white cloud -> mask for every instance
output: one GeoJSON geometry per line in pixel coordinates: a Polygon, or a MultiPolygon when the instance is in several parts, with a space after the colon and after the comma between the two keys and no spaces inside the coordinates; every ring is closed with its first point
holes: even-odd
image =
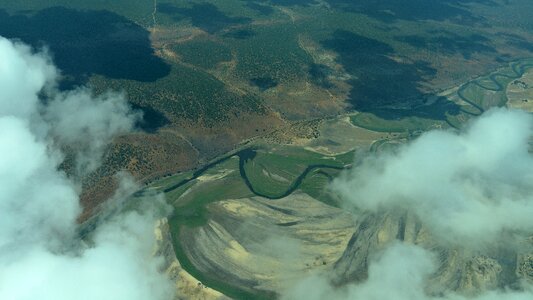
{"type": "Polygon", "coordinates": [[[348,203],[364,211],[376,211],[386,209],[406,209],[415,213],[439,241],[475,247],[496,241],[501,237],[502,233],[530,233],[533,228],[533,156],[528,152],[532,126],[532,117],[525,112],[502,109],[495,109],[486,113],[471,124],[464,132],[436,131],[426,133],[413,142],[400,148],[397,153],[381,155],[368,159],[362,164],[334,182],[332,186],[348,203]]]}
{"type": "Polygon", "coordinates": [[[432,254],[418,247],[404,244],[397,243],[392,245],[376,260],[370,264],[368,272],[368,281],[357,285],[353,284],[342,287],[336,287],[332,286],[327,278],[322,276],[316,276],[310,277],[301,282],[289,291],[285,293],[283,299],[289,300],[296,299],[302,299],[315,300],[323,299],[340,300],[344,299],[379,300],[387,299],[402,300],[422,300],[427,299],[424,290],[424,281],[435,269],[432,254]]]}
{"type": "Polygon", "coordinates": [[[93,246],[70,253],[55,253],[39,246],[30,247],[23,256],[7,261],[1,261],[0,282],[0,299],[29,300],[37,299],[50,300],[69,300],[73,299],[86,300],[113,300],[118,299],[139,300],[156,299],[154,300],[172,299],[173,286],[164,275],[158,272],[159,261],[152,256],[153,234],[153,220],[135,213],[131,213],[101,227],[96,234],[93,246]]]}
{"type": "Polygon", "coordinates": [[[530,286],[525,286],[521,291],[512,291],[506,290],[482,292],[478,295],[470,296],[464,296],[451,292],[445,295],[429,295],[425,290],[425,284],[430,275],[437,270],[437,264],[433,253],[415,245],[403,244],[398,242],[392,244],[378,257],[370,262],[367,280],[358,284],[350,284],[340,287],[333,286],[327,277],[319,275],[309,277],[300,282],[283,294],[282,300],[295,300],[299,299],[316,300],[326,299],[335,300],[457,300],[520,300],[533,299],[533,292],[530,286]]]}
{"type": "Polygon", "coordinates": [[[6,39],[0,37],[0,53],[2,53],[2,60],[0,60],[0,116],[9,116],[9,115],[26,119],[36,112],[39,100],[37,95],[46,84],[53,84],[57,76],[57,71],[45,53],[33,53],[29,47],[20,43],[13,43],[6,39]]]}
{"type": "Polygon", "coordinates": [[[0,117],[0,124],[0,183],[0,250],[30,243],[55,243],[57,238],[72,234],[73,226],[80,209],[76,192],[73,186],[63,173],[57,171],[58,159],[48,153],[46,145],[37,141],[36,137],[29,131],[29,125],[26,121],[13,117],[0,117]]]}
{"type": "Polygon", "coordinates": [[[68,145],[76,151],[77,174],[85,174],[95,170],[107,146],[114,136],[132,131],[136,122],[140,120],[142,114],[131,110],[126,100],[122,95],[109,92],[97,97],[91,96],[91,91],[85,88],[80,88],[73,91],[56,94],[53,100],[43,108],[43,117],[50,128],[50,135],[61,145],[68,145]]]}
{"type": "MultiPolygon", "coordinates": [[[[513,246],[505,243],[504,236],[524,239],[533,231],[533,157],[529,152],[533,121],[533,117],[525,112],[500,108],[491,110],[475,120],[461,132],[447,131],[433,131],[424,134],[414,141],[401,147],[394,152],[377,154],[365,159],[362,163],[335,180],[331,186],[349,206],[362,213],[371,212],[383,213],[387,211],[414,212],[426,228],[444,248],[480,250],[490,247],[513,246]]],[[[430,295],[425,290],[429,278],[438,268],[439,262],[434,260],[432,253],[418,246],[401,244],[396,241],[377,259],[370,258],[367,280],[358,284],[351,284],[341,287],[333,287],[327,277],[315,276],[307,279],[283,295],[288,299],[334,299],[455,300],[518,300],[533,299],[533,289],[525,282],[520,290],[504,290],[481,291],[476,295],[461,295],[451,291],[442,295],[430,295]]]]}
{"type": "Polygon", "coordinates": [[[133,212],[113,219],[98,228],[89,246],[75,236],[76,219],[81,211],[78,196],[77,184],[58,169],[62,158],[58,145],[71,144],[87,147],[92,153],[80,153],[86,161],[85,165],[92,168],[98,164],[101,152],[114,135],[130,131],[139,116],[129,109],[124,98],[109,94],[94,98],[86,88],[63,94],[55,89],[57,72],[45,54],[33,53],[31,49],[21,44],[16,44],[0,37],[0,154],[0,253],[0,299],[18,300],[49,299],[57,300],[86,299],[166,300],[172,298],[172,283],[158,271],[160,260],[152,256],[152,248],[154,240],[154,218],[149,209],[143,216],[133,212]],[[46,89],[50,106],[42,106],[38,94],[46,89]]]}

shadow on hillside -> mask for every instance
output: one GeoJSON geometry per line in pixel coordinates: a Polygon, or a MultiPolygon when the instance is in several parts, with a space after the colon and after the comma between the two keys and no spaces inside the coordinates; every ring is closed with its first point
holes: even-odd
{"type": "Polygon", "coordinates": [[[4,11],[0,11],[0,35],[9,38],[19,39],[35,47],[45,46],[49,48],[55,63],[65,75],[72,77],[77,84],[83,83],[86,78],[92,74],[96,74],[115,79],[126,79],[147,82],[152,82],[169,74],[170,66],[154,54],[149,37],[149,32],[140,26],[123,17],[108,11],[80,11],[59,7],[42,10],[33,15],[9,15],[4,11]]]}
{"type": "Polygon", "coordinates": [[[229,17],[222,12],[214,5],[210,3],[203,3],[199,4],[195,3],[189,8],[181,8],[167,3],[157,5],[159,12],[172,16],[176,20],[180,20],[184,18],[190,18],[192,25],[212,34],[234,25],[251,23],[252,19],[244,17],[229,17]]]}
{"type": "Polygon", "coordinates": [[[432,105],[422,105],[429,95],[420,92],[420,84],[435,75],[436,71],[423,62],[405,63],[393,58],[395,53],[393,48],[386,44],[351,32],[339,30],[333,33],[332,38],[321,42],[324,48],[335,51],[338,55],[337,60],[352,77],[349,81],[352,87],[349,97],[349,102],[353,108],[360,111],[373,113],[380,117],[389,119],[401,116],[417,116],[435,119],[446,119],[446,113],[455,114],[459,113],[459,107],[446,99],[433,97],[432,105]]]}
{"type": "Polygon", "coordinates": [[[309,70],[308,71],[310,80],[316,85],[325,89],[333,88],[333,84],[330,82],[329,77],[332,72],[331,71],[326,65],[318,64],[314,63],[309,66],[309,70]]]}
{"type": "Polygon", "coordinates": [[[506,39],[508,45],[513,46],[513,47],[533,52],[533,43],[521,36],[516,34],[506,33],[499,33],[496,35],[498,35],[506,39]]]}
{"type": "Polygon", "coordinates": [[[261,4],[257,2],[253,1],[247,1],[246,6],[251,9],[257,11],[259,14],[264,15],[271,15],[274,11],[274,9],[270,6],[261,4]]]}
{"type": "Polygon", "coordinates": [[[247,4],[251,9],[252,7],[260,5],[264,7],[269,7],[265,5],[267,5],[290,6],[308,6],[319,3],[315,0],[240,0],[249,3],[247,4]]]}
{"type": "Polygon", "coordinates": [[[148,133],[155,133],[158,129],[170,124],[170,120],[160,112],[150,107],[146,106],[141,106],[137,104],[130,103],[131,107],[135,110],[140,110],[143,114],[142,120],[135,125],[142,130],[148,133]]]}
{"type": "Polygon", "coordinates": [[[240,29],[236,30],[232,30],[222,35],[225,37],[243,40],[246,39],[250,38],[255,36],[257,34],[253,31],[248,29],[240,29]]]}
{"type": "Polygon", "coordinates": [[[389,0],[362,0],[358,1],[350,0],[326,0],[332,7],[343,10],[359,12],[383,21],[388,22],[399,20],[419,21],[426,20],[442,21],[447,20],[453,21],[457,23],[463,23],[470,24],[484,20],[481,16],[477,16],[468,6],[470,4],[480,4],[488,6],[497,6],[499,4],[492,0],[411,0],[407,1],[389,0]]]}
{"type": "MultiPolygon", "coordinates": [[[[124,79],[145,82],[151,82],[166,76],[170,73],[170,66],[155,55],[150,43],[148,31],[128,19],[107,11],[79,11],[58,7],[41,10],[32,16],[20,15],[8,15],[5,11],[0,11],[0,35],[12,39],[18,39],[37,48],[45,46],[49,49],[55,63],[65,77],[60,84],[60,88],[69,89],[77,85],[85,84],[89,76],[96,74],[115,79],[124,79]]],[[[132,104],[133,108],[143,111],[143,120],[137,125],[146,132],[154,132],[159,128],[169,124],[169,120],[161,113],[149,107],[142,107],[132,104]]]]}
{"type": "Polygon", "coordinates": [[[490,39],[478,34],[472,34],[468,36],[464,36],[442,30],[429,32],[429,37],[417,35],[398,36],[397,40],[405,42],[410,45],[419,49],[426,49],[447,54],[454,54],[459,53],[466,59],[470,59],[473,54],[494,54],[498,51],[490,45],[490,39]]]}

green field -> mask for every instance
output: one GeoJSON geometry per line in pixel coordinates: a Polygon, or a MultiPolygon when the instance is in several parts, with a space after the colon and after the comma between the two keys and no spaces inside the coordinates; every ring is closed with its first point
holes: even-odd
{"type": "Polygon", "coordinates": [[[358,113],[358,114],[350,117],[351,122],[355,125],[369,130],[381,132],[397,132],[424,131],[439,128],[446,128],[450,126],[445,121],[441,121],[416,117],[409,117],[399,118],[396,120],[390,120],[381,118],[373,114],[367,113],[358,113]]]}
{"type": "Polygon", "coordinates": [[[191,122],[197,122],[205,126],[213,126],[244,113],[263,114],[266,109],[259,98],[251,94],[238,94],[227,89],[223,82],[206,72],[181,65],[173,65],[169,75],[154,82],[139,82],[128,80],[110,80],[103,77],[93,77],[90,84],[98,90],[104,91],[109,89],[126,91],[131,102],[144,106],[148,106],[164,113],[171,121],[187,120],[191,122]]]}
{"type": "Polygon", "coordinates": [[[279,25],[250,27],[248,28],[255,34],[247,39],[235,39],[232,44],[237,54],[237,65],[236,72],[238,77],[246,80],[250,80],[256,78],[269,78],[278,83],[281,83],[298,80],[306,77],[306,66],[313,62],[306,52],[299,47],[297,39],[298,32],[295,27],[286,24],[279,25]]]}
{"type": "Polygon", "coordinates": [[[199,169],[195,172],[182,173],[162,178],[147,185],[144,191],[137,193],[139,199],[154,192],[164,192],[167,202],[175,208],[169,220],[175,252],[177,257],[184,268],[203,283],[222,292],[227,295],[239,298],[256,299],[272,298],[272,295],[259,292],[251,293],[227,284],[221,279],[212,274],[204,274],[196,269],[181,246],[180,232],[184,228],[192,228],[205,225],[210,218],[209,204],[218,201],[251,197],[263,194],[272,198],[276,198],[292,188],[294,192],[302,191],[329,205],[337,206],[335,199],[327,190],[327,185],[332,178],[338,175],[341,169],[352,162],[354,153],[350,152],[334,157],[330,157],[296,147],[282,146],[273,147],[265,145],[261,145],[256,148],[245,149],[213,161],[208,167],[199,169]],[[276,181],[277,176],[284,176],[288,181],[276,181]],[[318,166],[310,170],[310,166],[318,166]],[[304,174],[307,169],[308,173],[304,174]]]}
{"type": "Polygon", "coordinates": [[[479,111],[478,112],[486,110],[492,107],[500,107],[505,106],[508,100],[506,94],[506,88],[509,83],[523,75],[525,71],[532,67],[533,67],[533,61],[530,59],[524,59],[509,64],[505,67],[498,70],[490,74],[476,79],[467,83],[460,87],[457,93],[459,98],[470,104],[479,111]]]}
{"type": "MultiPolygon", "coordinates": [[[[169,219],[176,255],[184,268],[203,283],[232,297],[251,299],[271,298],[273,296],[259,291],[252,292],[243,290],[238,287],[225,283],[223,278],[219,278],[214,274],[204,274],[195,267],[181,243],[187,242],[180,237],[182,230],[205,226],[210,219],[210,204],[219,201],[260,196],[269,198],[271,202],[295,192],[304,192],[317,200],[332,206],[339,206],[335,195],[328,190],[329,182],[352,164],[355,158],[354,150],[337,156],[329,156],[306,150],[300,147],[256,143],[248,148],[240,149],[214,160],[208,165],[193,172],[187,172],[163,178],[148,185],[146,190],[164,192],[168,203],[173,204],[174,210],[169,219]]],[[[408,134],[384,137],[371,144],[370,152],[394,152],[406,139],[415,138],[422,132],[436,128],[460,127],[476,114],[474,106],[463,106],[459,113],[447,116],[447,122],[418,117],[406,117],[395,120],[382,119],[370,113],[361,113],[351,116],[350,121],[358,126],[380,132],[404,132],[408,134]]],[[[499,93],[498,86],[504,87],[509,77],[494,75],[511,71],[503,69],[498,72],[490,74],[463,85],[464,97],[473,97],[472,87],[480,88],[479,92],[490,93],[499,93]]],[[[509,66],[518,70],[525,70],[530,62],[520,62],[509,66]]]]}
{"type": "MultiPolygon", "coordinates": [[[[374,121],[367,117],[354,121],[362,127],[381,131],[424,130],[433,126],[443,126],[447,115],[460,108],[449,102],[430,109],[421,107],[413,101],[434,93],[436,89],[479,74],[513,59],[527,55],[530,51],[529,36],[520,30],[530,28],[532,22],[522,12],[532,5],[524,1],[506,5],[499,9],[479,3],[459,9],[445,1],[438,4],[439,11],[418,10],[407,12],[401,4],[384,1],[363,1],[357,5],[347,2],[327,0],[321,5],[312,1],[278,1],[266,2],[232,0],[224,1],[129,1],[77,0],[25,1],[3,0],[1,4],[4,22],[0,22],[0,34],[22,39],[37,46],[41,41],[49,45],[59,64],[74,84],[92,83],[100,91],[109,88],[125,91],[133,103],[150,108],[166,116],[171,124],[190,123],[212,127],[221,125],[245,112],[261,116],[269,109],[266,103],[276,102],[275,109],[283,115],[286,109],[299,106],[280,89],[308,84],[318,91],[343,96],[348,108],[375,115],[374,121]],[[156,55],[154,45],[175,53],[178,60],[156,55]],[[495,27],[474,23],[463,23],[465,17],[479,18],[479,14],[495,27]],[[107,56],[89,46],[102,40],[106,41],[107,56]],[[402,120],[390,117],[385,109],[397,110],[395,116],[401,116],[402,120]],[[85,66],[81,74],[69,74],[78,66],[85,66]],[[222,71],[216,69],[223,62],[232,62],[222,71]],[[350,91],[336,90],[346,83],[350,91]],[[64,19],[65,9],[72,15],[64,19]],[[308,41],[307,48],[301,44],[303,40],[308,41]],[[510,17],[514,22],[503,22],[510,17]],[[128,59],[128,64],[118,63],[128,59]]],[[[506,98],[499,93],[489,94],[481,86],[494,89],[508,80],[502,76],[491,79],[479,79],[478,83],[464,88],[463,95],[476,107],[484,108],[504,105],[506,98]]]]}
{"type": "Polygon", "coordinates": [[[115,0],[0,0],[0,35],[23,41],[38,49],[46,46],[62,74],[60,88],[70,89],[88,84],[96,94],[111,90],[123,92],[134,107],[153,112],[154,128],[141,138],[154,136],[171,145],[184,144],[183,148],[154,147],[142,153],[139,141],[122,144],[105,158],[107,177],[118,170],[127,169],[131,162],[125,157],[135,157],[138,164],[149,170],[153,164],[146,158],[165,152],[178,157],[186,147],[191,155],[175,159],[188,168],[169,163],[177,170],[191,170],[152,181],[127,208],[134,207],[150,192],[162,192],[175,210],[169,218],[176,255],[185,269],[205,284],[235,298],[249,299],[273,296],[247,292],[226,283],[215,274],[204,274],[196,269],[183,249],[181,235],[182,229],[203,227],[212,217],[212,202],[261,196],[272,201],[296,192],[303,192],[328,205],[337,206],[336,198],[327,190],[328,182],[353,163],[355,152],[329,156],[295,147],[255,143],[261,134],[273,134],[293,125],[293,120],[304,121],[348,117],[353,125],[375,132],[355,128],[354,132],[367,134],[371,152],[392,151],[402,142],[430,129],[460,128],[470,119],[493,107],[506,106],[505,86],[533,65],[533,60],[520,58],[531,56],[533,35],[532,1],[526,0],[467,1],[464,6],[457,0],[428,1],[413,0],[407,5],[401,1],[297,0],[246,1],[240,0],[145,0],[137,1],[115,0]],[[196,164],[229,149],[238,149],[193,171],[196,164]],[[445,91],[456,91],[452,95],[440,96],[445,91]],[[253,141],[241,150],[243,141],[253,141]]]}
{"type": "Polygon", "coordinates": [[[350,117],[351,122],[355,125],[370,130],[381,132],[402,132],[425,131],[433,129],[441,128],[445,129],[450,127],[459,128],[472,116],[479,115],[484,111],[493,107],[500,107],[505,106],[508,100],[506,94],[506,88],[509,83],[523,75],[525,71],[533,66],[533,61],[530,59],[525,59],[511,63],[507,66],[496,71],[480,77],[461,85],[455,93],[449,97],[453,100],[467,102],[459,107],[458,113],[446,113],[444,120],[438,120],[413,116],[398,116],[394,118],[383,118],[371,113],[359,113],[350,117]]]}
{"type": "Polygon", "coordinates": [[[338,160],[334,157],[328,157],[312,152],[301,149],[280,146],[268,151],[258,150],[254,158],[246,161],[243,168],[246,174],[248,180],[253,187],[256,193],[274,199],[279,198],[298,185],[309,176],[313,174],[316,170],[332,168],[342,168],[347,164],[341,159],[338,160]]]}
{"type": "Polygon", "coordinates": [[[196,39],[185,43],[181,43],[174,46],[173,50],[180,55],[183,62],[189,64],[205,69],[211,69],[216,68],[217,64],[223,62],[227,62],[232,60],[232,54],[230,48],[220,42],[204,39],[196,39]]]}

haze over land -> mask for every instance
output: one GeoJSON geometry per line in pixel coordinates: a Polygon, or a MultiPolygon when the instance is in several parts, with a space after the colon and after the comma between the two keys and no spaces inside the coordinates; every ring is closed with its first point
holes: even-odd
{"type": "Polygon", "coordinates": [[[533,3],[529,0],[149,0],[128,1],[58,0],[0,0],[0,159],[0,299],[132,299],[155,300],[210,299],[320,299],[519,300],[533,298],[532,180],[533,158],[530,153],[533,105],[533,3]]]}
{"type": "MultiPolygon", "coordinates": [[[[98,184],[108,194],[112,191],[107,174],[126,168],[138,179],[146,181],[189,169],[229,150],[242,141],[283,129],[292,122],[333,116],[355,110],[385,121],[417,117],[427,122],[447,122],[464,116],[463,105],[440,96],[439,92],[519,58],[527,57],[531,50],[531,2],[526,0],[500,1],[468,0],[409,1],[408,5],[400,1],[193,1],[116,1],[111,5],[93,1],[5,1],[0,2],[0,35],[21,40],[35,47],[46,45],[63,74],[60,88],[89,83],[97,94],[112,90],[125,91],[130,103],[145,113],[144,132],[124,137],[113,144],[115,155],[83,183],[87,186],[98,184]]],[[[82,198],[88,208],[104,196],[94,192],[82,198]]]]}

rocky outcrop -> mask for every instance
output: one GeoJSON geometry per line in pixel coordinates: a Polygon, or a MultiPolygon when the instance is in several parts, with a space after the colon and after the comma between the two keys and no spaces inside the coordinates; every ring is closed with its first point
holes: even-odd
{"type": "Polygon", "coordinates": [[[251,293],[260,293],[269,297],[290,286],[314,271],[331,271],[334,263],[339,259],[355,229],[355,224],[351,214],[324,204],[305,194],[297,193],[279,200],[271,200],[258,197],[219,201],[208,206],[210,218],[206,225],[194,228],[184,228],[181,233],[182,244],[185,252],[197,269],[217,280],[251,293]]]}
{"type": "Polygon", "coordinates": [[[520,279],[533,279],[533,254],[524,254],[520,252],[532,248],[531,244],[521,247],[519,251],[513,249],[515,247],[486,247],[481,250],[472,250],[460,247],[446,247],[433,238],[422,223],[413,215],[405,212],[384,212],[379,214],[367,214],[359,217],[357,222],[356,229],[350,240],[346,249],[341,257],[335,264],[335,283],[339,285],[351,282],[367,279],[368,261],[393,241],[399,240],[418,245],[437,254],[438,265],[438,271],[429,279],[427,289],[430,294],[438,294],[444,291],[454,291],[464,294],[474,294],[484,290],[489,290],[504,287],[516,287],[520,279]]]}

